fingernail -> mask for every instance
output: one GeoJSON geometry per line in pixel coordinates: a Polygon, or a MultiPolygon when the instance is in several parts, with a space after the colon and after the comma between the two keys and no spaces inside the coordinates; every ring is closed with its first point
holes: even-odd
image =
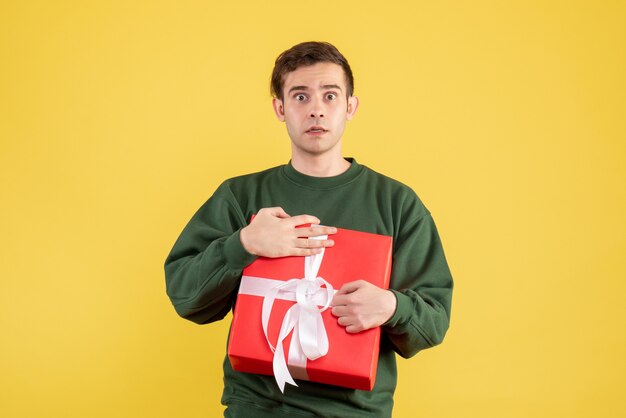
{"type": "Polygon", "coordinates": [[[334,241],[333,240],[329,240],[328,239],[327,244],[330,246],[334,245],[334,241]]]}

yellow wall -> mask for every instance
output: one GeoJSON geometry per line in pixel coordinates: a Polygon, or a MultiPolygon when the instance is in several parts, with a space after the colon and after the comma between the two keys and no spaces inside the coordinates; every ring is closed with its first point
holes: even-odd
{"type": "Polygon", "coordinates": [[[280,2],[147,1],[3,1],[0,6],[0,270],[0,415],[4,417],[211,417],[220,415],[221,371],[228,321],[200,327],[177,317],[165,294],[162,263],[185,223],[224,178],[285,163],[289,157],[288,134],[272,113],[267,84],[274,58],[283,50],[303,40],[329,40],[350,59],[361,107],[344,135],[344,154],[413,186],[435,216],[456,282],[450,330],[444,345],[399,362],[400,374],[394,417],[625,417],[623,390],[626,380],[625,294],[626,132],[626,7],[623,2],[508,1],[280,2]]]}

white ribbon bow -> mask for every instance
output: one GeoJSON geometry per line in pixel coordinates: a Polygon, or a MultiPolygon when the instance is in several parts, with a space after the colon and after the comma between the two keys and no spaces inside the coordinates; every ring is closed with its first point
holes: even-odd
{"type": "MultiPolygon", "coordinates": [[[[305,370],[307,359],[314,360],[327,354],[329,346],[328,339],[321,313],[330,307],[331,300],[335,292],[331,284],[322,278],[317,276],[323,258],[324,248],[320,253],[305,257],[305,277],[300,279],[291,279],[272,287],[264,296],[262,312],[262,323],[265,336],[269,346],[274,353],[273,360],[273,370],[275,378],[282,393],[286,383],[297,386],[286,364],[283,348],[283,340],[294,330],[289,350],[289,364],[305,370]],[[276,345],[270,343],[267,330],[271,311],[275,299],[281,296],[280,293],[295,293],[296,303],[286,313],[283,320],[276,345]]],[[[326,239],[326,236],[310,237],[310,239],[326,239]]]]}

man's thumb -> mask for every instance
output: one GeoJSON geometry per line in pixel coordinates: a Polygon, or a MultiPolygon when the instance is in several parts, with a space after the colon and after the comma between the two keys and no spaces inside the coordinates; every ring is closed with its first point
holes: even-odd
{"type": "Polygon", "coordinates": [[[280,207],[272,207],[274,208],[270,208],[270,215],[281,218],[289,218],[290,216],[280,207]]]}
{"type": "Polygon", "coordinates": [[[361,282],[359,281],[354,281],[345,284],[339,289],[338,293],[345,294],[351,293],[357,290],[361,287],[361,282]]]}

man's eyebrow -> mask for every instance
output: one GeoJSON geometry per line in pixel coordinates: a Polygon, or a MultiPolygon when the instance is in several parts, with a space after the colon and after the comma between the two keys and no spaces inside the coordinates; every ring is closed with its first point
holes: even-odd
{"type": "MultiPolygon", "coordinates": [[[[305,91],[309,90],[309,86],[294,86],[289,89],[288,94],[289,94],[294,91],[305,91]]],[[[341,91],[342,91],[342,88],[338,85],[334,84],[330,84],[328,85],[324,85],[320,87],[323,89],[337,89],[341,91]]]]}

